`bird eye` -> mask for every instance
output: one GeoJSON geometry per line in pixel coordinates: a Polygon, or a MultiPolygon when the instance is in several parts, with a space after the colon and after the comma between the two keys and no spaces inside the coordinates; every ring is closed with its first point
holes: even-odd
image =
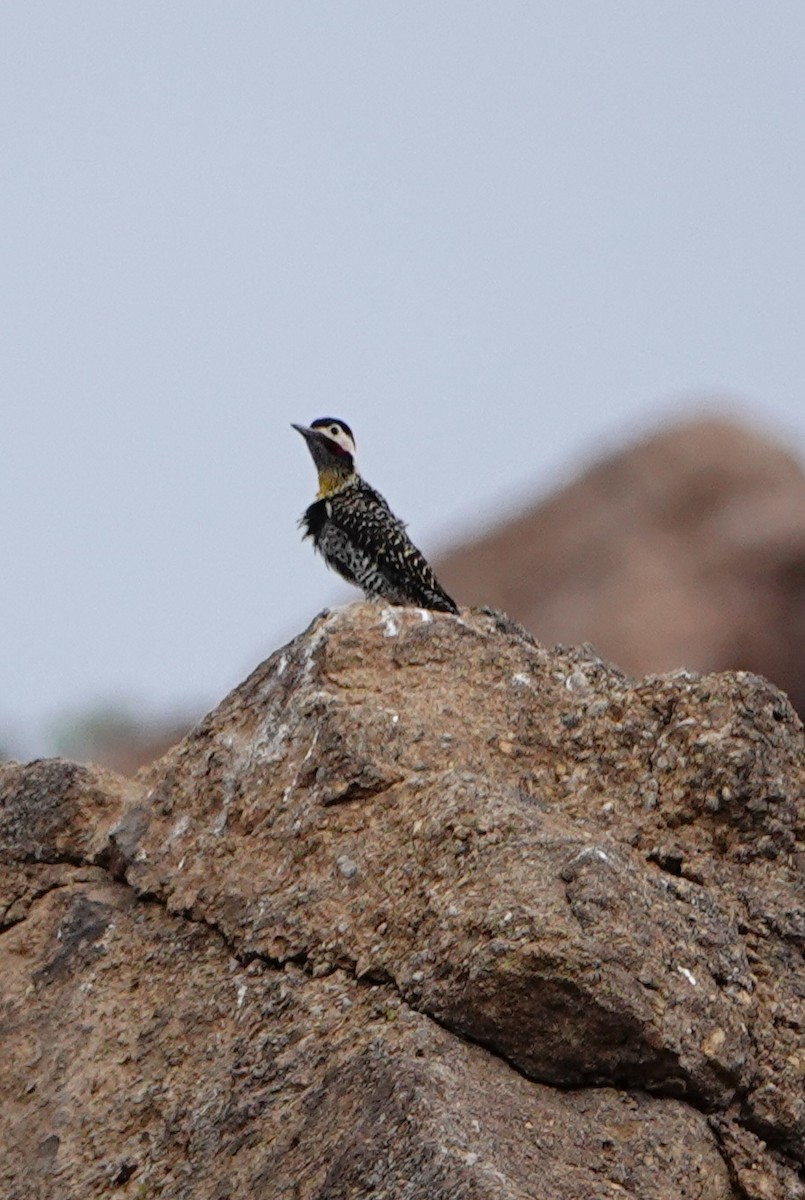
{"type": "Polygon", "coordinates": [[[330,433],[335,436],[337,436],[339,432],[339,430],[337,426],[333,425],[330,429],[330,433]]]}

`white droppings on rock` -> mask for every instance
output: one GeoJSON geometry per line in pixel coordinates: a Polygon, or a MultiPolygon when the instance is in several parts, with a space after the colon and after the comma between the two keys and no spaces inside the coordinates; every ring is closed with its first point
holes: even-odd
{"type": "Polygon", "coordinates": [[[176,821],[167,838],[167,844],[169,845],[183,836],[190,824],[190,819],[188,815],[184,814],[176,821]]]}
{"type": "Polygon", "coordinates": [[[396,618],[391,609],[384,607],[381,611],[381,617],[384,627],[384,637],[396,637],[399,633],[399,625],[396,618]]]}
{"type": "Polygon", "coordinates": [[[259,752],[258,757],[264,760],[272,761],[278,759],[290,734],[290,728],[286,723],[280,723],[274,730],[272,735],[265,741],[257,744],[256,748],[259,752]]]}
{"type": "Polygon", "coordinates": [[[528,687],[533,689],[533,681],[526,673],[518,672],[512,676],[511,684],[515,684],[528,687]]]}
{"type": "Polygon", "coordinates": [[[319,735],[319,728],[316,726],[308,749],[295,772],[291,781],[284,790],[279,804],[283,807],[287,806],[290,796],[295,789],[298,783],[299,777],[305,765],[313,755],[319,735]]]}
{"type": "Polygon", "coordinates": [[[336,860],[336,865],[340,874],[348,879],[352,878],[357,874],[358,870],[357,864],[350,858],[345,855],[341,855],[336,860]]]}
{"type": "Polygon", "coordinates": [[[277,664],[276,673],[281,677],[285,672],[288,665],[288,658],[286,654],[282,654],[277,664]]]}
{"type": "Polygon", "coordinates": [[[237,985],[237,1011],[242,1008],[247,992],[247,985],[242,982],[237,985]]]}
{"type": "Polygon", "coordinates": [[[592,859],[596,859],[604,862],[612,867],[613,863],[608,853],[602,847],[595,845],[585,847],[585,848],[578,852],[571,861],[571,864],[581,863],[592,859]]]}
{"type": "Polygon", "coordinates": [[[682,976],[694,987],[698,986],[696,978],[690,970],[684,967],[678,965],[677,969],[682,976]]]}
{"type": "Polygon", "coordinates": [[[302,654],[302,666],[301,679],[306,679],[313,673],[315,665],[314,656],[329,635],[329,619],[324,619],[318,629],[304,639],[302,654]]]}
{"type": "Polygon", "coordinates": [[[432,614],[429,610],[423,609],[418,609],[418,611],[420,618],[423,623],[431,623],[433,619],[432,614]]]}

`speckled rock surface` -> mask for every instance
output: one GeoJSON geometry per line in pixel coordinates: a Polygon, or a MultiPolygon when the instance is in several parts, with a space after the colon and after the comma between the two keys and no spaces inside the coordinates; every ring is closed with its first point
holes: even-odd
{"type": "Polygon", "coordinates": [[[633,682],[585,650],[545,650],[496,613],[449,617],[359,603],[318,618],[306,633],[266,661],[174,750],[134,781],[60,762],[0,766],[0,1141],[0,1194],[6,1196],[355,1197],[684,1197],[788,1200],[805,1195],[804,763],[802,727],[783,695],[755,676],[679,674],[633,682]]]}

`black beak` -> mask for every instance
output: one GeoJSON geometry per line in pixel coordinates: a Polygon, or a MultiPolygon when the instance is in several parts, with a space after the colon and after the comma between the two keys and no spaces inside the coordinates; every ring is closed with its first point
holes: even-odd
{"type": "Polygon", "coordinates": [[[294,423],[291,423],[293,428],[304,437],[309,447],[317,445],[328,444],[330,441],[322,431],[294,423]]]}

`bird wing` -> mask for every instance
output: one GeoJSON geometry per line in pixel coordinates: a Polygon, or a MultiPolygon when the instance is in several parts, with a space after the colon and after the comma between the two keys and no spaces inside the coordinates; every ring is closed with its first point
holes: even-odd
{"type": "Polygon", "coordinates": [[[332,500],[328,518],[376,567],[388,581],[392,588],[412,603],[425,608],[434,608],[452,612],[458,611],[455,604],[440,586],[428,562],[409,538],[404,523],[394,516],[384,498],[361,480],[361,486],[332,500]]]}

